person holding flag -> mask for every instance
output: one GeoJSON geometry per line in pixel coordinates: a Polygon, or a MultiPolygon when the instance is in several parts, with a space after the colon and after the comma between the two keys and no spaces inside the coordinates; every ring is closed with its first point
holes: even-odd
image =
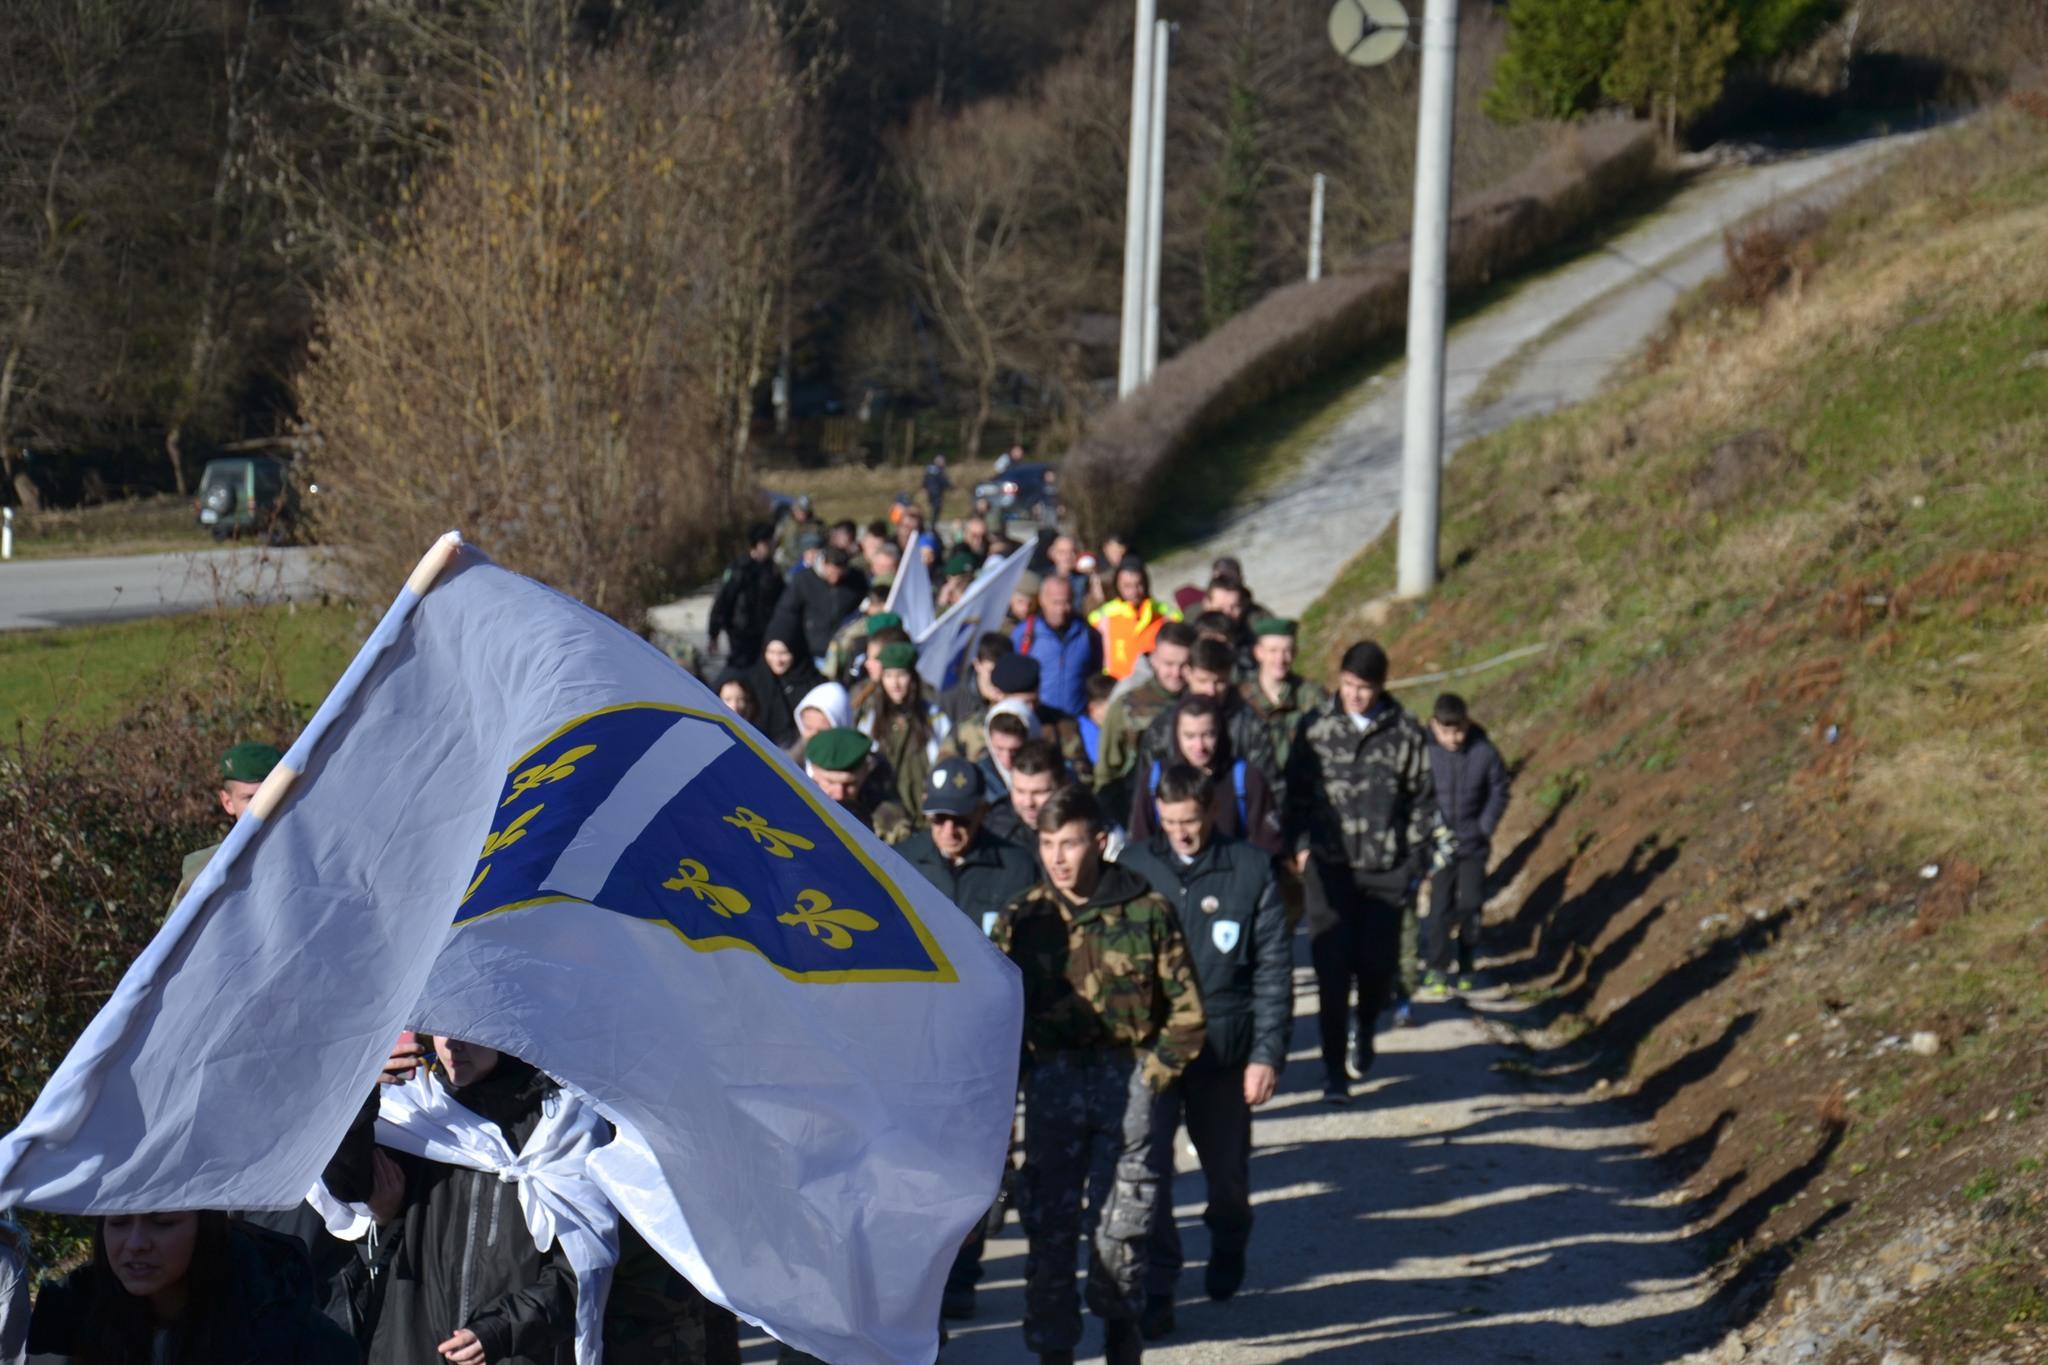
{"type": "Polygon", "coordinates": [[[436,1035],[428,1054],[410,1034],[401,1034],[375,1093],[367,1100],[311,1197],[334,1235],[359,1242],[378,1229],[373,1256],[379,1288],[367,1305],[366,1365],[405,1365],[438,1357],[457,1365],[551,1365],[573,1338],[582,1365],[599,1355],[606,1290],[619,1253],[617,1213],[587,1175],[587,1156],[611,1137],[600,1117],[531,1065],[487,1047],[436,1035]]]}

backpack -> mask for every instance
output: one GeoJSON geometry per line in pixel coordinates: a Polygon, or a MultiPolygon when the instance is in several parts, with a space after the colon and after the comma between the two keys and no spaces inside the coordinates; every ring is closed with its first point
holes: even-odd
{"type": "MultiPolygon", "coordinates": [[[[1236,807],[1240,824],[1240,837],[1249,837],[1250,831],[1246,793],[1246,759],[1235,759],[1232,764],[1232,780],[1236,801],[1236,807]]],[[[1148,788],[1152,804],[1152,813],[1156,825],[1158,818],[1158,801],[1157,794],[1163,773],[1163,763],[1155,758],[1151,767],[1148,788]]]]}

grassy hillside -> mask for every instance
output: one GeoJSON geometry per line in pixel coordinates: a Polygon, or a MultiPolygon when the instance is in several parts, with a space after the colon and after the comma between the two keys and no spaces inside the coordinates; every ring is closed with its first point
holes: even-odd
{"type": "Polygon", "coordinates": [[[1455,667],[1540,642],[1548,654],[1455,682],[1522,767],[1495,918],[1511,981],[1542,1004],[1553,1034],[1583,1042],[1576,1082],[1638,1095],[1739,1295],[1837,1266],[1918,1226],[1955,1222],[1956,1269],[1929,1268],[1884,1313],[1885,1338],[1945,1360],[2042,1333],[2048,1314],[2048,1117],[2048,844],[2048,200],[2048,122],[2039,103],[2002,109],[1930,141],[1829,218],[1743,238],[1739,271],[1694,299],[1635,374],[1597,402],[1465,448],[1447,474],[1443,588],[1425,606],[1364,606],[1392,586],[1393,531],[1358,559],[1308,617],[1307,658],[1327,665],[1351,638],[1378,635],[1400,674],[1455,667]]]}

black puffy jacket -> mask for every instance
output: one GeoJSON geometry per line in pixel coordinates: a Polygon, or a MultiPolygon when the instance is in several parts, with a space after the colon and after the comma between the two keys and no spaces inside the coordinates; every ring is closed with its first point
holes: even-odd
{"type": "Polygon", "coordinates": [[[918,833],[896,850],[928,880],[986,933],[991,931],[997,914],[1017,897],[1032,889],[1039,873],[1035,859],[1015,843],[1003,839],[984,827],[964,852],[961,863],[956,866],[939,851],[929,831],[918,833]]]}
{"type": "Polygon", "coordinates": [[[1247,841],[1213,839],[1191,863],[1182,863],[1163,834],[1125,847],[1116,864],[1141,876],[1174,907],[1188,944],[1207,1021],[1206,1046],[1193,1067],[1242,1067],[1252,1061],[1283,1069],[1293,1011],[1291,936],[1269,855],[1247,841]]]}
{"type": "Polygon", "coordinates": [[[836,585],[828,583],[813,570],[807,569],[797,574],[779,597],[767,634],[769,639],[803,640],[805,652],[814,659],[825,656],[840,626],[859,609],[868,592],[868,580],[857,569],[847,568],[836,585]]]}
{"type": "Polygon", "coordinates": [[[1429,753],[1437,801],[1444,820],[1456,836],[1461,853],[1485,856],[1509,802],[1511,778],[1502,757],[1483,729],[1475,725],[1470,728],[1464,745],[1455,752],[1442,747],[1431,735],[1429,753]]]}
{"type": "MultiPolygon", "coordinates": [[[[440,1360],[436,1347],[462,1327],[477,1333],[491,1365],[567,1365],[573,1359],[575,1281],[559,1245],[546,1254],[537,1249],[518,1202],[518,1187],[486,1172],[441,1164],[393,1151],[407,1178],[400,1223],[382,1231],[376,1276],[364,1317],[370,1324],[367,1365],[419,1365],[440,1360]]],[[[498,1126],[515,1148],[525,1145],[548,1105],[566,1102],[552,1082],[525,1063],[505,1056],[485,1079],[450,1093],[462,1106],[498,1126]]],[[[344,1202],[367,1202],[370,1191],[376,1098],[371,1096],[325,1175],[329,1191],[344,1202]]]]}
{"type": "MultiPolygon", "coordinates": [[[[320,1313],[315,1303],[314,1274],[302,1250],[289,1238],[263,1229],[232,1222],[229,1227],[229,1279],[225,1309],[219,1320],[223,1334],[205,1361],[174,1361],[172,1365],[270,1365],[281,1360],[296,1365],[356,1365],[359,1354],[345,1331],[320,1313]]],[[[46,1285],[37,1297],[29,1324],[27,1347],[29,1365],[67,1365],[87,1343],[86,1333],[101,1311],[96,1301],[94,1273],[90,1265],[59,1282],[46,1285]]]]}

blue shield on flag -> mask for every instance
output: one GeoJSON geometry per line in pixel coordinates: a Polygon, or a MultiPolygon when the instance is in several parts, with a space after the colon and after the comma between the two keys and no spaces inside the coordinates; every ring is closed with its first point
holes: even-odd
{"type": "Polygon", "coordinates": [[[570,721],[516,761],[505,781],[494,824],[455,919],[458,926],[495,914],[577,901],[666,926],[699,953],[733,949],[756,953],[793,981],[950,981],[953,973],[904,896],[828,815],[816,786],[775,764],[758,736],[735,717],[669,705],[642,704],[610,708],[570,721]]]}

